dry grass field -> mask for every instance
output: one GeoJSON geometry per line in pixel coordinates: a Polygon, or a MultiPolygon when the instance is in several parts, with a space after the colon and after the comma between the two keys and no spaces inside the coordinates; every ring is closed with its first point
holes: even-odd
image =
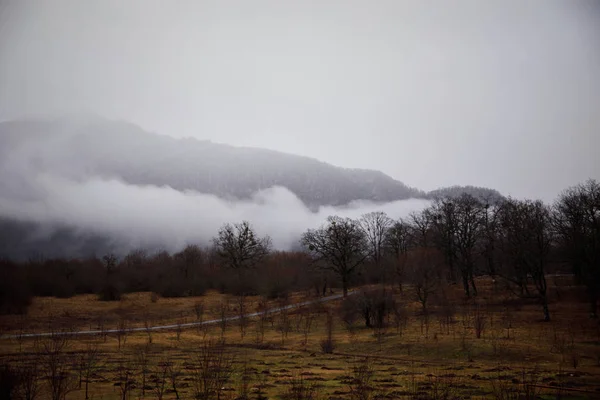
{"type": "MultiPolygon", "coordinates": [[[[493,287],[490,279],[480,278],[480,294],[475,300],[465,301],[459,288],[447,288],[449,303],[433,302],[426,318],[407,287],[393,294],[404,311],[378,329],[367,328],[359,316],[352,324],[342,318],[340,308],[344,300],[299,308],[246,321],[166,331],[48,338],[20,338],[19,332],[122,328],[189,322],[239,315],[240,299],[212,292],[199,298],[157,299],[148,293],[127,294],[120,302],[98,302],[94,296],[80,296],[70,299],[36,298],[26,317],[4,316],[0,318],[3,337],[0,341],[1,363],[14,371],[36,370],[38,398],[49,398],[53,388],[64,391],[67,399],[86,399],[86,382],[89,399],[251,399],[274,398],[300,400],[311,399],[349,399],[366,400],[379,398],[468,399],[600,398],[600,324],[588,317],[578,289],[568,282],[549,279],[552,321],[543,323],[539,303],[519,299],[493,287]],[[203,304],[203,315],[197,316],[197,304],[203,304]],[[60,379],[52,379],[50,371],[55,368],[60,379]]],[[[261,298],[247,297],[243,305],[248,313],[256,311],[261,298]]],[[[307,297],[296,293],[288,302],[295,303],[307,297]]],[[[272,300],[265,306],[270,309],[282,303],[272,300]]]]}

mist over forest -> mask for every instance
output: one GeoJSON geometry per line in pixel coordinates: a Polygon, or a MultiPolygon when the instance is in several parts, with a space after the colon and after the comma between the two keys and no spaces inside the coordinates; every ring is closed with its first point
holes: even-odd
{"type": "Polygon", "coordinates": [[[383,211],[396,218],[405,217],[411,212],[421,210],[446,191],[455,195],[466,191],[494,202],[503,197],[497,191],[472,187],[455,187],[428,193],[408,186],[378,171],[341,168],[311,158],[262,149],[238,147],[193,139],[179,139],[148,132],[131,123],[90,116],[72,116],[11,121],[0,123],[0,213],[2,229],[0,255],[13,258],[99,255],[109,252],[123,254],[137,248],[174,251],[192,243],[206,246],[224,223],[248,220],[261,232],[272,237],[275,248],[282,250],[297,249],[301,233],[320,224],[331,214],[356,218],[371,211],[383,211]]]}

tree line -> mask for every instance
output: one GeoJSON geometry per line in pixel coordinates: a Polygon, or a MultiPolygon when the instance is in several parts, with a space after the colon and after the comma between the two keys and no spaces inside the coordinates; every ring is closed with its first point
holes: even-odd
{"type": "Polygon", "coordinates": [[[68,297],[80,293],[98,293],[102,300],[117,300],[124,292],[151,291],[164,296],[202,295],[207,288],[238,294],[260,293],[272,297],[284,296],[292,290],[314,290],[316,294],[325,294],[328,288],[341,287],[345,296],[351,285],[367,283],[395,284],[401,290],[404,283],[415,286],[418,299],[423,305],[441,282],[461,285],[466,297],[477,296],[476,276],[490,275],[521,296],[539,299],[545,321],[549,319],[546,274],[566,266],[587,290],[591,316],[597,317],[597,303],[600,290],[600,184],[593,179],[565,190],[551,206],[538,200],[502,199],[481,199],[468,193],[436,199],[424,210],[396,220],[381,212],[372,212],[355,219],[330,216],[319,228],[307,230],[300,239],[302,252],[274,252],[269,236],[260,236],[247,221],[223,225],[207,249],[193,244],[174,254],[163,251],[153,254],[137,249],[121,259],[112,254],[86,260],[34,259],[20,265],[4,259],[0,264],[3,277],[0,290],[0,310],[4,313],[22,312],[28,305],[32,295],[68,297]]]}

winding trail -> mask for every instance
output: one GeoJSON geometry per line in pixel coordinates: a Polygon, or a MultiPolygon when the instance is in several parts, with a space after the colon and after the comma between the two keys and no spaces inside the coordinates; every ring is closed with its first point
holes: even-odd
{"type": "MultiPolygon", "coordinates": [[[[127,328],[123,330],[119,329],[93,330],[69,331],[34,333],[25,333],[9,335],[1,335],[0,339],[30,338],[54,336],[62,336],[97,335],[123,332],[128,333],[177,329],[181,329],[204,325],[209,325],[221,322],[221,318],[204,321],[178,324],[160,325],[149,327],[141,327],[127,328]]],[[[337,294],[330,296],[324,297],[317,299],[291,304],[286,306],[273,308],[268,310],[256,312],[244,315],[245,317],[250,318],[266,314],[277,313],[285,310],[304,307],[309,305],[328,302],[342,298],[344,294],[337,294]]],[[[225,318],[227,322],[237,320],[241,317],[238,315],[225,318]]],[[[348,296],[358,293],[358,291],[349,291],[348,296]]]]}

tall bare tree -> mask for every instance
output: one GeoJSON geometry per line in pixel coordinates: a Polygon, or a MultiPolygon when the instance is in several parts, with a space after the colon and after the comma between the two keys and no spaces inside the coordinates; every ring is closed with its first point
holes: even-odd
{"type": "Polygon", "coordinates": [[[383,259],[385,239],[387,231],[393,223],[392,219],[388,217],[386,213],[379,211],[377,212],[372,212],[362,215],[358,222],[363,231],[369,247],[369,256],[373,262],[379,268],[383,259]]]}
{"type": "Polygon", "coordinates": [[[457,252],[456,234],[457,232],[456,209],[453,200],[446,198],[436,200],[430,208],[432,216],[432,222],[434,229],[434,236],[433,240],[436,247],[444,254],[444,259],[449,271],[449,277],[452,282],[456,282],[457,252]]]}
{"type": "Polygon", "coordinates": [[[73,362],[72,355],[68,350],[70,346],[70,342],[68,336],[57,333],[43,339],[35,345],[38,345],[39,362],[44,371],[44,375],[50,394],[51,400],[64,400],[68,393],[76,389],[78,381],[77,376],[71,369],[73,362]]]}
{"type": "Polygon", "coordinates": [[[386,233],[385,244],[386,253],[392,256],[395,266],[395,271],[396,277],[400,290],[402,290],[402,284],[405,277],[405,273],[408,251],[411,245],[411,230],[410,225],[401,219],[392,224],[386,233]]]}
{"type": "Polygon", "coordinates": [[[540,201],[520,200],[508,199],[503,206],[501,217],[504,234],[503,238],[504,242],[503,247],[507,263],[501,274],[511,280],[511,274],[524,275],[531,278],[536,288],[537,295],[542,305],[545,322],[550,320],[547,295],[547,286],[545,276],[546,267],[553,239],[551,227],[550,210],[540,201]]]}
{"type": "Polygon", "coordinates": [[[430,209],[426,209],[421,212],[414,212],[409,214],[408,221],[409,221],[412,233],[412,239],[415,246],[422,247],[429,247],[433,244],[432,240],[433,215],[430,209]]]}
{"type": "Polygon", "coordinates": [[[466,194],[454,200],[454,208],[456,220],[455,234],[456,254],[465,293],[468,297],[472,294],[477,296],[477,290],[474,279],[476,260],[477,253],[484,227],[484,204],[473,196],[466,194]]]}
{"type": "Polygon", "coordinates": [[[231,268],[239,272],[245,269],[253,267],[267,256],[271,249],[271,240],[269,236],[261,237],[260,239],[249,222],[244,221],[238,224],[226,224],[219,230],[218,235],[213,241],[218,254],[226,263],[231,268]]]}
{"type": "Polygon", "coordinates": [[[564,254],[570,263],[576,276],[586,285],[590,303],[590,317],[597,318],[597,305],[600,294],[600,182],[593,180],[589,180],[584,183],[568,189],[562,193],[555,205],[555,210],[553,218],[553,224],[559,240],[559,244],[564,254]]]}
{"type": "Polygon", "coordinates": [[[301,244],[309,253],[321,268],[328,269],[334,272],[341,278],[344,298],[347,296],[348,287],[350,279],[357,269],[364,261],[369,253],[368,243],[362,230],[358,222],[352,219],[333,216],[329,216],[325,224],[316,230],[310,229],[302,235],[301,244]]]}

